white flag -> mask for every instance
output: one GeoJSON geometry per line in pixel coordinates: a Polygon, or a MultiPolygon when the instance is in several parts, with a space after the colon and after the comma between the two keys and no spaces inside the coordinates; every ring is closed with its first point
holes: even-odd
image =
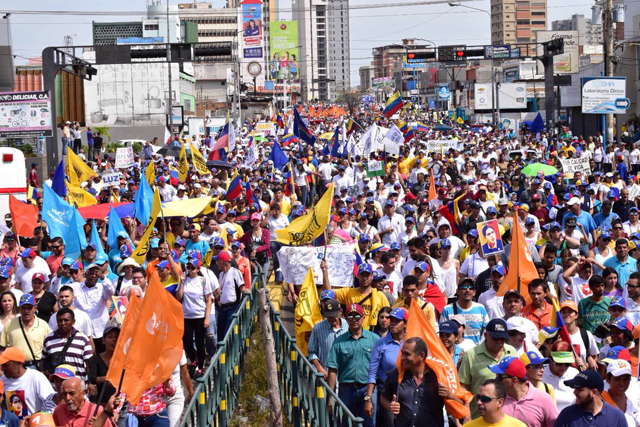
{"type": "Polygon", "coordinates": [[[245,159],[243,163],[246,167],[251,167],[255,164],[257,156],[256,149],[256,145],[254,140],[251,136],[245,159]]]}
{"type": "Polygon", "coordinates": [[[233,126],[232,122],[229,122],[229,129],[228,140],[229,152],[233,152],[234,149],[236,144],[234,127],[233,126]]]}
{"type": "Polygon", "coordinates": [[[371,152],[374,151],[376,132],[376,125],[374,122],[361,138],[360,140],[364,147],[364,153],[367,158],[369,157],[371,152]]]}

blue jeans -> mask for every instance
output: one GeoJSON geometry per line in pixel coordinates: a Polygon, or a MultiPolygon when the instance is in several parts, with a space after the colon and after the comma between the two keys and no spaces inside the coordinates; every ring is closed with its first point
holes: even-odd
{"type": "Polygon", "coordinates": [[[66,137],[62,137],[62,149],[63,155],[66,155],[67,153],[68,139],[66,137]]]}
{"type": "Polygon", "coordinates": [[[216,309],[218,313],[218,342],[222,342],[233,320],[233,314],[235,314],[239,306],[239,301],[236,304],[228,306],[218,308],[217,306],[216,309]]]}
{"type": "Polygon", "coordinates": [[[136,416],[138,423],[138,427],[169,427],[169,420],[168,415],[166,409],[165,409],[156,414],[149,416],[144,417],[142,416],[136,416]]]}
{"type": "MultiPolygon", "coordinates": [[[[277,256],[277,252],[279,251],[282,246],[282,244],[276,241],[271,241],[270,244],[270,249],[272,253],[273,261],[273,267],[274,275],[276,275],[279,267],[279,261],[277,256]]],[[[282,281],[282,280],[278,280],[276,277],[276,281],[282,281]]],[[[280,278],[281,279],[281,275],[280,278]]]]}
{"type": "Polygon", "coordinates": [[[299,186],[301,193],[301,198],[300,202],[301,202],[303,206],[308,207],[308,186],[299,186]]]}
{"type": "MultiPolygon", "coordinates": [[[[366,395],[367,385],[359,388],[351,387],[346,384],[340,384],[338,395],[347,408],[357,417],[364,418],[364,427],[375,427],[375,419],[365,415],[364,410],[364,396],[366,395]]],[[[373,404],[373,413],[375,417],[377,402],[377,392],[374,387],[374,391],[371,397],[371,400],[373,404]]],[[[338,425],[341,425],[340,420],[336,420],[338,425]]],[[[343,424],[348,425],[345,421],[343,424]]]]}
{"type": "Polygon", "coordinates": [[[217,326],[218,310],[214,310],[216,311],[210,315],[210,324],[206,331],[206,339],[205,344],[207,353],[212,357],[214,356],[217,350],[217,326]]]}

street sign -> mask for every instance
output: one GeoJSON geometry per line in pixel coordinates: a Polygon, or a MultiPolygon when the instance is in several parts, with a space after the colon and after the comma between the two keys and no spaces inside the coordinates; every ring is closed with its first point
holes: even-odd
{"type": "Polygon", "coordinates": [[[511,49],[510,45],[496,45],[492,46],[485,46],[485,59],[507,59],[511,58],[511,49]]]}

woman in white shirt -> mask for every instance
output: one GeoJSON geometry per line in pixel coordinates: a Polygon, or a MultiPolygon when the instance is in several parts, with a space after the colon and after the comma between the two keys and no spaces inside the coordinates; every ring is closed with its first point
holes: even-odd
{"type": "Polygon", "coordinates": [[[182,303],[185,321],[185,325],[183,339],[184,348],[192,364],[197,364],[196,376],[201,375],[205,359],[205,344],[206,330],[209,326],[213,292],[209,280],[199,274],[200,264],[200,260],[196,258],[190,258],[187,264],[187,274],[182,274],[176,293],[176,299],[182,303]],[[195,342],[196,351],[192,350],[195,342]]]}

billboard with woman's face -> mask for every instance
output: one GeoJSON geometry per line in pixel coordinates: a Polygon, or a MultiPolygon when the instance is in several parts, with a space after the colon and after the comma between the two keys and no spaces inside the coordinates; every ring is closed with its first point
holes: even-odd
{"type": "Polygon", "coordinates": [[[294,81],[299,79],[300,62],[298,47],[298,25],[297,21],[274,21],[269,23],[270,29],[270,47],[269,70],[268,79],[273,80],[284,79],[290,81],[294,81]]]}

